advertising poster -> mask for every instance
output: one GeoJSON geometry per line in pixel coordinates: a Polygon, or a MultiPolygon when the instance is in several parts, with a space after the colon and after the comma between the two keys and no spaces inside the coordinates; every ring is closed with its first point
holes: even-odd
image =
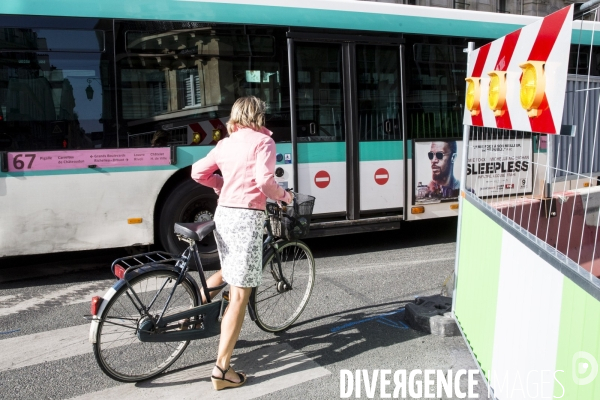
{"type": "Polygon", "coordinates": [[[414,148],[413,158],[414,166],[414,179],[415,187],[414,196],[415,204],[420,204],[437,203],[445,201],[456,201],[460,193],[460,171],[462,163],[462,140],[457,140],[439,141],[434,139],[427,141],[414,141],[414,148]]]}
{"type": "MultiPolygon", "coordinates": [[[[520,194],[528,194],[532,192],[532,167],[533,149],[531,137],[520,139],[470,140],[470,156],[467,161],[467,176],[466,189],[479,197],[500,196],[520,194]]],[[[414,167],[414,204],[426,204],[457,200],[460,192],[460,183],[462,159],[462,140],[438,141],[434,139],[427,141],[415,141],[413,157],[414,167]]]]}
{"type": "Polygon", "coordinates": [[[532,141],[529,137],[524,139],[478,140],[470,140],[470,153],[467,162],[467,189],[473,192],[480,197],[525,194],[532,192],[532,160],[533,156],[532,141]]]}

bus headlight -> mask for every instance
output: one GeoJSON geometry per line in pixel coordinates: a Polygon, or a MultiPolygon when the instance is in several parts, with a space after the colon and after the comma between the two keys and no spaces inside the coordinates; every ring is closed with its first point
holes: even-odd
{"type": "Polygon", "coordinates": [[[481,79],[474,77],[469,77],[465,79],[467,82],[466,103],[466,107],[471,113],[474,117],[480,113],[480,83],[481,79]]]}
{"type": "Polygon", "coordinates": [[[488,96],[488,104],[490,108],[494,113],[495,116],[500,116],[504,113],[503,108],[505,104],[506,98],[506,71],[493,71],[488,73],[490,77],[489,91],[488,96]]]}
{"type": "Polygon", "coordinates": [[[528,117],[536,117],[540,115],[543,110],[538,109],[542,103],[545,91],[545,62],[539,61],[528,61],[520,65],[523,71],[521,79],[520,99],[521,105],[528,113],[528,117]]]}

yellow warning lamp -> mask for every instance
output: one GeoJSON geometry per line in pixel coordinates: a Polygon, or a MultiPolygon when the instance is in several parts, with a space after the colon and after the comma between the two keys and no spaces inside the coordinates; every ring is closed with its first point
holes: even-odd
{"type": "Polygon", "coordinates": [[[196,132],[193,133],[192,143],[195,144],[199,144],[201,141],[201,137],[200,133],[196,132]]]}
{"type": "Polygon", "coordinates": [[[545,62],[539,61],[528,61],[520,65],[523,71],[521,80],[520,99],[521,104],[524,109],[527,110],[529,117],[537,117],[544,111],[538,109],[542,103],[545,91],[545,62]]]}
{"type": "Polygon", "coordinates": [[[506,100],[506,71],[492,71],[487,74],[490,76],[490,80],[488,98],[488,104],[490,108],[494,113],[495,116],[501,116],[504,112],[503,108],[505,104],[506,100]]]}
{"type": "Polygon", "coordinates": [[[221,138],[221,130],[219,129],[213,129],[212,132],[213,141],[216,142],[218,142],[221,138]]]}
{"type": "Polygon", "coordinates": [[[479,115],[480,111],[480,85],[481,79],[477,77],[469,77],[465,79],[467,81],[466,104],[467,108],[473,116],[479,115]]]}

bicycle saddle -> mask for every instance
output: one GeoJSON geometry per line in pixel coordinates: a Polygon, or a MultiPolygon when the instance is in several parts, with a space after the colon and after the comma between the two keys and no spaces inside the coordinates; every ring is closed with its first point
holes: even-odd
{"type": "Polygon", "coordinates": [[[194,239],[192,240],[200,241],[214,230],[215,226],[214,221],[208,221],[206,222],[184,223],[175,223],[174,228],[175,234],[181,235],[187,238],[194,239]]]}

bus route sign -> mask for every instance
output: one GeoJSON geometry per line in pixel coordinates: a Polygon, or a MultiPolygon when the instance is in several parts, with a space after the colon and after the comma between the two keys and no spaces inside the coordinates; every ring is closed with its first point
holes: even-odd
{"type": "Polygon", "coordinates": [[[92,150],[69,150],[26,152],[7,152],[8,172],[21,172],[51,170],[63,170],[87,168],[126,167],[153,166],[170,165],[171,161],[170,153],[171,149],[167,147],[159,148],[110,149],[92,150]]]}

